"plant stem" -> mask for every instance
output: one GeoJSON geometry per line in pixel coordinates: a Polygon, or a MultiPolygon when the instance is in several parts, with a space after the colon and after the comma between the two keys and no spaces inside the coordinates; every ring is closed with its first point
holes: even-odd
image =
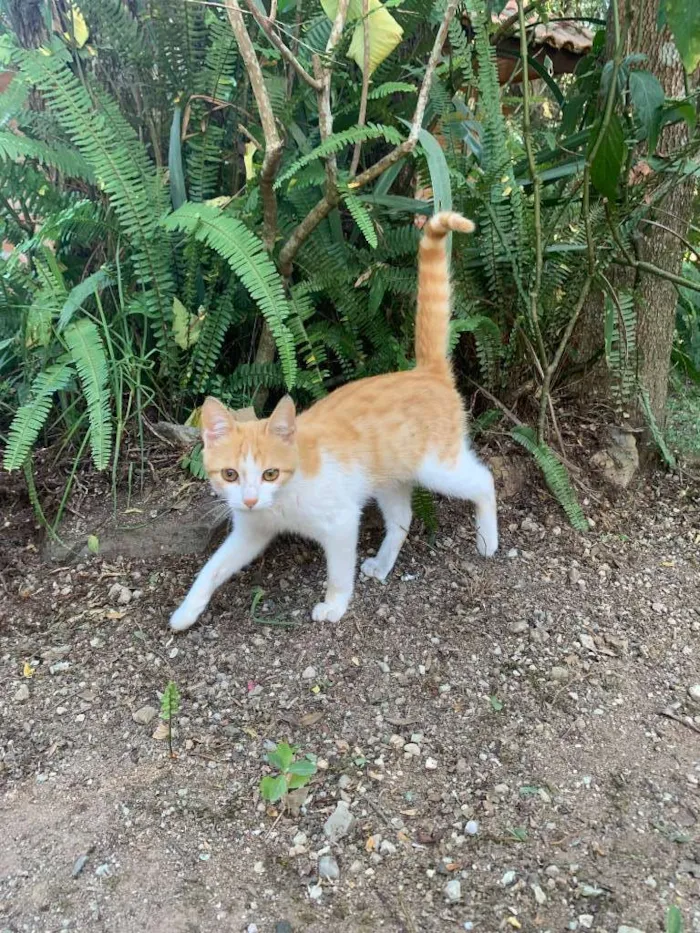
{"type": "Polygon", "coordinates": [[[246,0],[246,4],[254,19],[271,43],[294,70],[300,78],[317,92],[321,90],[321,86],[317,78],[311,76],[292,51],[284,42],[274,28],[272,12],[270,18],[264,17],[254,0],[246,0]]]}
{"type": "MultiPolygon", "coordinates": [[[[363,32],[363,56],[362,85],[358,121],[358,126],[364,126],[366,118],[370,71],[370,48],[369,15],[369,0],[362,0],[363,32]]],[[[355,147],[350,169],[350,177],[355,177],[360,158],[362,143],[358,142],[355,147]]]]}

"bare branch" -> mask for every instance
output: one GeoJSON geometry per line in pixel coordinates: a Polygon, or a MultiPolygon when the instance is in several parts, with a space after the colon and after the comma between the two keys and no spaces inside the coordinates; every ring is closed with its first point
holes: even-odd
{"type": "MultiPolygon", "coordinates": [[[[370,72],[370,43],[369,20],[369,0],[362,0],[363,32],[363,67],[361,96],[358,119],[358,126],[364,126],[366,118],[370,72]]],[[[361,141],[356,144],[350,168],[350,177],[355,177],[359,163],[362,145],[361,141]]]]}
{"type": "MultiPolygon", "coordinates": [[[[282,56],[293,68],[300,78],[317,91],[321,90],[321,83],[309,74],[293,53],[287,46],[273,27],[274,18],[272,12],[269,19],[265,18],[256,5],[254,0],[246,0],[246,5],[256,22],[274,47],[279,51],[282,56]]],[[[273,0],[273,11],[275,5],[273,0]]]]}

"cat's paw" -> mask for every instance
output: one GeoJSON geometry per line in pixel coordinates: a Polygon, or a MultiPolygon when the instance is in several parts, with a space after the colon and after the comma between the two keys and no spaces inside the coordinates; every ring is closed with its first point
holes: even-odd
{"type": "Polygon", "coordinates": [[[318,622],[322,621],[337,622],[344,614],[347,608],[347,604],[330,601],[325,601],[317,604],[312,611],[312,619],[318,622]]]}
{"type": "Polygon", "coordinates": [[[477,542],[477,549],[479,554],[484,557],[490,557],[494,555],[498,548],[498,542],[489,542],[479,539],[477,542]]]}
{"type": "Polygon", "coordinates": [[[170,617],[169,626],[173,631],[180,632],[190,628],[197,620],[201,613],[186,606],[186,604],[182,604],[170,617]]]}
{"type": "Polygon", "coordinates": [[[387,575],[387,571],[379,562],[376,558],[367,558],[361,565],[360,569],[362,574],[368,577],[373,578],[381,582],[385,581],[387,575]]]}

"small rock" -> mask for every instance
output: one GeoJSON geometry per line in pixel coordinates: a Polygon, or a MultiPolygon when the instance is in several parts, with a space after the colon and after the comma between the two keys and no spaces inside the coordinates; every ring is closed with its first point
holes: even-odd
{"type": "Polygon", "coordinates": [[[380,845],[379,850],[380,854],[384,856],[387,855],[392,855],[396,854],[397,848],[393,843],[386,839],[383,839],[380,845]]]}
{"type": "Polygon", "coordinates": [[[478,834],[479,830],[479,822],[475,820],[469,820],[465,825],[465,833],[468,835],[474,836],[478,834]]]}
{"type": "Polygon", "coordinates": [[[518,556],[518,552],[517,548],[512,548],[508,550],[507,555],[508,558],[517,558],[518,556]]]}
{"type": "Polygon", "coordinates": [[[461,887],[461,882],[457,879],[452,879],[445,885],[444,890],[446,900],[450,903],[456,903],[460,901],[462,896],[461,887]]]}
{"type": "Polygon", "coordinates": [[[306,833],[302,832],[298,832],[293,838],[292,842],[294,846],[304,846],[307,844],[308,840],[306,833]]]}
{"type": "Polygon", "coordinates": [[[17,690],[14,695],[15,702],[26,702],[30,697],[30,692],[28,686],[25,684],[21,684],[17,690]]]}
{"type": "Polygon", "coordinates": [[[320,900],[323,894],[323,888],[319,883],[308,888],[309,897],[313,900],[320,900]]]}
{"type": "Polygon", "coordinates": [[[340,790],[345,790],[351,785],[352,781],[349,775],[345,774],[341,774],[338,780],[338,786],[340,790]]]}
{"type": "Polygon", "coordinates": [[[568,574],[568,578],[570,583],[575,584],[580,580],[581,576],[580,571],[575,567],[570,567],[568,574]]]}
{"type": "Polygon", "coordinates": [[[55,676],[60,673],[67,671],[70,667],[70,662],[66,661],[59,661],[49,666],[49,670],[50,674],[55,676]]]}
{"type": "Polygon", "coordinates": [[[108,863],[104,863],[97,867],[95,871],[95,875],[100,878],[106,878],[110,877],[113,873],[112,866],[108,863]]]}
{"type": "Polygon", "coordinates": [[[307,680],[311,680],[317,677],[317,673],[316,669],[312,666],[308,666],[302,673],[302,678],[307,680]]]}
{"type": "Polygon", "coordinates": [[[584,929],[591,929],[593,925],[594,921],[594,915],[584,914],[578,916],[579,925],[584,929]]]}
{"type": "Polygon", "coordinates": [[[688,694],[691,699],[696,703],[700,704],[700,684],[692,684],[688,689],[688,694]]]}
{"type": "Polygon", "coordinates": [[[406,741],[403,737],[397,734],[391,736],[389,741],[392,746],[398,749],[402,749],[406,745],[406,741]]]}
{"type": "Polygon", "coordinates": [[[541,887],[537,884],[534,884],[531,886],[536,902],[539,906],[543,906],[547,902],[547,898],[545,893],[541,887]]]}
{"type": "Polygon", "coordinates": [[[509,624],[508,629],[511,634],[521,634],[527,632],[529,627],[528,622],[524,620],[515,620],[509,624]]]}
{"type": "Polygon", "coordinates": [[[596,653],[597,649],[594,640],[592,636],[586,633],[581,633],[579,636],[579,641],[583,648],[596,653]]]}
{"type": "Polygon", "coordinates": [[[567,668],[559,666],[554,666],[550,673],[550,677],[553,681],[562,682],[568,680],[569,676],[569,672],[567,668]]]}
{"type": "Polygon", "coordinates": [[[145,705],[132,713],[132,717],[133,721],[139,724],[146,725],[150,724],[158,714],[158,710],[150,705],[145,705]]]}
{"type": "Polygon", "coordinates": [[[388,664],[384,661],[377,661],[377,664],[380,669],[382,673],[389,674],[390,672],[390,668],[388,664]]]}
{"type": "Polygon", "coordinates": [[[72,872],[72,877],[77,878],[83,870],[87,862],[89,857],[86,853],[77,858],[73,865],[72,872]]]}
{"type": "Polygon", "coordinates": [[[325,822],[324,827],[324,833],[331,843],[336,843],[347,835],[352,827],[354,822],[354,817],[349,809],[348,803],[341,800],[337,804],[335,809],[325,822]]]}
{"type": "Polygon", "coordinates": [[[418,757],[421,753],[421,749],[417,744],[413,743],[406,743],[403,748],[404,753],[410,756],[418,757]]]}
{"type": "Polygon", "coordinates": [[[425,761],[425,770],[437,770],[438,766],[438,762],[432,757],[428,757],[425,761]]]}
{"type": "Polygon", "coordinates": [[[248,925],[246,929],[246,933],[259,933],[257,924],[253,923],[252,923],[248,925]]]}
{"type": "Polygon", "coordinates": [[[319,878],[334,881],[339,880],[340,872],[337,861],[331,855],[324,855],[319,859],[318,870],[319,878]]]}
{"type": "Polygon", "coordinates": [[[132,599],[132,594],[130,589],[122,584],[118,583],[114,583],[110,589],[108,595],[108,599],[115,601],[120,605],[126,605],[130,603],[132,599]]]}
{"type": "Polygon", "coordinates": [[[291,923],[286,920],[282,920],[277,922],[274,928],[274,933],[293,933],[293,929],[291,923]]]}
{"type": "Polygon", "coordinates": [[[500,783],[494,787],[495,793],[501,796],[503,796],[509,793],[509,786],[504,783],[500,783]]]}
{"type": "Polygon", "coordinates": [[[627,925],[620,925],[617,930],[617,933],[644,933],[644,931],[636,927],[632,927],[627,925]]]}
{"type": "Polygon", "coordinates": [[[516,871],[510,870],[505,872],[500,882],[503,887],[508,887],[515,883],[516,877],[516,871]]]}

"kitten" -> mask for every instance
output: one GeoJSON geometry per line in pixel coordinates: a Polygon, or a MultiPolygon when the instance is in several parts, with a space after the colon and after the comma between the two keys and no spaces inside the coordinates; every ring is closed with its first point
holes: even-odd
{"type": "Polygon", "coordinates": [[[284,396],[267,420],[239,423],[221,402],[208,397],[201,408],[204,465],[216,492],[225,499],[234,516],[234,530],[202,569],[182,604],[170,618],[170,627],[178,632],[192,626],[207,606],[215,590],[257,557],[277,534],[291,531],[319,542],[328,560],[326,596],[312,611],[313,620],[337,622],[346,611],[353,593],[360,516],[366,501],[375,498],[384,516],[386,533],[378,553],[362,562],[361,572],[382,582],[393,568],[411,523],[411,492],[416,484],[445,495],[474,501],[476,508],[477,550],[490,557],[498,546],[497,511],[492,475],[469,448],[465,411],[447,358],[450,309],[450,289],[445,241],[449,231],[473,232],[473,223],[453,211],[434,215],[425,226],[420,248],[415,344],[417,365],[413,370],[363,379],[343,386],[297,417],[292,399],[284,396]]]}

